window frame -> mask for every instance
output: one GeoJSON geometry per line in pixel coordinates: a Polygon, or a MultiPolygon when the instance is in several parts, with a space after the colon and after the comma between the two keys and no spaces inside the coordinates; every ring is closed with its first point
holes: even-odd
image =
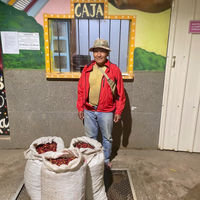
{"type": "MultiPolygon", "coordinates": [[[[66,52],[52,52],[52,56],[53,60],[51,58],[51,64],[50,62],[51,68],[52,69],[54,70],[52,71],[63,73],[69,70],[70,70],[70,57],[69,46],[70,30],[68,30],[69,28],[68,23],[70,22],[65,22],[66,24],[66,28],[65,26],[66,30],[65,29],[66,33],[66,36],[57,36],[51,35],[51,47],[53,50],[53,46],[54,44],[53,43],[56,39],[58,42],[59,43],[61,41],[66,41],[66,52]],[[54,65],[53,61],[55,58],[56,57],[66,57],[67,59],[67,68],[65,69],[58,68],[57,71],[54,65]]],[[[57,27],[59,22],[63,23],[60,21],[55,21],[57,27]]],[[[51,23],[51,27],[52,29],[52,25],[51,23]]],[[[57,45],[59,46],[59,44],[57,45]]],[[[50,38],[49,39],[50,41],[50,38]]]]}
{"type": "MultiPolygon", "coordinates": [[[[82,73],[78,72],[65,72],[51,71],[50,51],[49,30],[49,22],[48,24],[49,19],[75,19],[74,14],[74,3],[88,3],[88,1],[84,0],[83,1],[77,0],[76,1],[72,0],[70,2],[70,14],[43,14],[44,22],[44,28],[45,54],[46,78],[54,78],[75,79],[79,79],[82,73]]],[[[133,67],[134,54],[135,44],[135,34],[136,20],[136,16],[134,15],[108,15],[108,1],[106,0],[90,0],[89,3],[104,3],[104,19],[111,19],[115,20],[116,19],[120,19],[124,20],[125,19],[130,20],[129,40],[128,49],[128,55],[127,68],[126,73],[122,73],[122,78],[125,79],[129,79],[129,80],[134,78],[133,67]]]]}

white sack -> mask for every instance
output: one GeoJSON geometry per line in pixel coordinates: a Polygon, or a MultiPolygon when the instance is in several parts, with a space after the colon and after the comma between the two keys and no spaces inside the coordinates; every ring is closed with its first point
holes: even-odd
{"type": "Polygon", "coordinates": [[[73,138],[70,144],[70,148],[75,148],[74,145],[79,142],[83,142],[88,143],[96,148],[93,149],[89,148],[80,148],[81,153],[82,153],[85,158],[88,165],[87,171],[86,186],[86,200],[107,200],[107,196],[106,195],[104,182],[103,178],[104,174],[104,164],[105,158],[103,152],[103,148],[101,144],[96,140],[88,137],[82,136],[84,137],[73,138]]]}
{"type": "Polygon", "coordinates": [[[44,154],[39,154],[36,149],[37,146],[41,144],[43,144],[55,142],[57,143],[57,151],[64,149],[64,144],[63,140],[59,137],[41,137],[36,140],[31,144],[29,149],[24,152],[24,155],[27,160],[28,158],[26,165],[24,175],[24,179],[25,185],[27,192],[31,199],[32,200],[41,200],[41,179],[40,181],[41,176],[41,172],[42,156],[47,154],[51,152],[42,153],[44,154]]]}
{"type": "Polygon", "coordinates": [[[65,149],[62,151],[58,152],[54,152],[50,154],[46,155],[43,156],[43,162],[41,170],[41,196],[42,200],[48,200],[52,199],[61,200],[85,200],[85,191],[86,173],[87,163],[86,163],[84,158],[79,149],[65,149]],[[61,157],[73,157],[71,156],[76,156],[77,158],[69,162],[68,165],[62,164],[64,165],[56,166],[58,165],[54,164],[47,160],[51,158],[54,159],[61,157]]]}

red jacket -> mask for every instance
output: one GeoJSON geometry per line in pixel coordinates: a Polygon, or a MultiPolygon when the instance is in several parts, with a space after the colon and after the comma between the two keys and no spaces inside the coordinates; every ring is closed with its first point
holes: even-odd
{"type": "MultiPolygon", "coordinates": [[[[112,92],[110,86],[107,81],[106,77],[103,75],[101,83],[101,87],[100,91],[99,102],[97,108],[97,112],[111,112],[115,110],[115,114],[121,114],[124,108],[126,99],[125,96],[124,88],[122,76],[120,69],[114,64],[112,64],[108,59],[104,66],[108,66],[105,72],[111,80],[112,79],[117,85],[117,97],[116,101],[113,101],[113,97],[112,92]]],[[[94,108],[88,103],[89,89],[89,75],[93,68],[93,65],[97,62],[93,61],[87,65],[85,65],[78,83],[78,94],[77,107],[78,111],[82,111],[85,109],[89,110],[94,111],[94,108]]]]}

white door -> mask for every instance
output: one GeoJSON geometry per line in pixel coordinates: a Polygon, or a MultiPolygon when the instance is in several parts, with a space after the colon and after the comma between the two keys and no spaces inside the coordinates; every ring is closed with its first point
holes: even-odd
{"type": "Polygon", "coordinates": [[[166,65],[165,79],[164,88],[161,119],[159,142],[158,149],[165,149],[179,151],[200,152],[200,34],[194,34],[188,33],[190,20],[200,20],[200,0],[175,0],[173,6],[172,11],[167,58],[166,65]]]}

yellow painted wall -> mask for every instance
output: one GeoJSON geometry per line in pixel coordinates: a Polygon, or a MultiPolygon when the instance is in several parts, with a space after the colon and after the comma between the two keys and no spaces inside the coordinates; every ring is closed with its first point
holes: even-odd
{"type": "Polygon", "coordinates": [[[170,18],[171,9],[169,9],[163,12],[154,14],[140,11],[132,9],[126,10],[121,10],[116,8],[111,4],[109,4],[108,9],[109,16],[110,15],[116,15],[116,13],[119,15],[136,15],[136,26],[135,47],[139,47],[146,50],[146,51],[153,52],[159,55],[166,57],[167,46],[168,42],[168,37],[170,18]]]}

